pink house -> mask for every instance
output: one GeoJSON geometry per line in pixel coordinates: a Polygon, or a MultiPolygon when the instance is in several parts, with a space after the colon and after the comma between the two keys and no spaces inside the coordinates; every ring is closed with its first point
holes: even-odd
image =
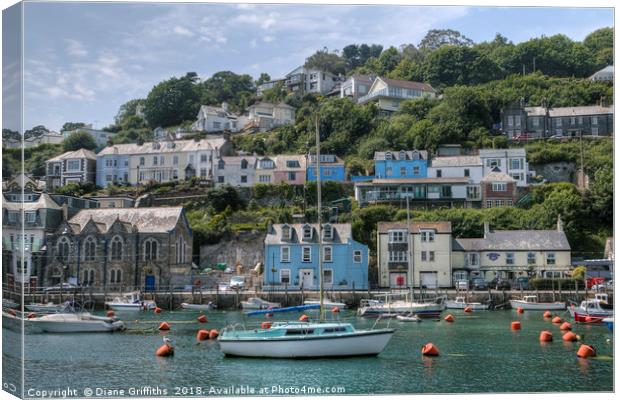
{"type": "Polygon", "coordinates": [[[280,155],[276,157],[276,167],[274,173],[274,183],[280,183],[282,182],[294,185],[301,185],[305,184],[306,178],[306,157],[303,155],[280,155]]]}

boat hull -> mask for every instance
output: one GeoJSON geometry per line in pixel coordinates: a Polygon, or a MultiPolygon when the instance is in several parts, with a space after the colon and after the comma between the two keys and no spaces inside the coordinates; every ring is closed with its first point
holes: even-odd
{"type": "Polygon", "coordinates": [[[213,306],[210,304],[198,304],[182,303],[181,306],[182,309],[192,310],[209,311],[213,309],[213,306]]]}
{"type": "Polygon", "coordinates": [[[29,304],[24,306],[26,310],[33,312],[44,313],[57,313],[62,311],[67,307],[64,305],[59,305],[51,304],[53,305],[41,304],[29,304]]]}
{"type": "Polygon", "coordinates": [[[607,327],[609,330],[613,331],[614,325],[614,318],[612,317],[610,318],[604,318],[602,321],[607,327]]]}
{"type": "Polygon", "coordinates": [[[446,304],[446,308],[449,309],[464,309],[468,307],[469,307],[474,310],[488,310],[489,308],[490,307],[486,304],[478,303],[466,303],[451,301],[447,301],[446,304]]]}
{"type": "Polygon", "coordinates": [[[425,305],[410,305],[394,306],[388,305],[363,307],[358,310],[358,314],[363,317],[380,317],[386,315],[407,315],[414,314],[421,318],[439,318],[440,314],[446,308],[445,304],[427,304],[425,305]]]}
{"type": "Polygon", "coordinates": [[[247,340],[243,339],[227,338],[223,336],[218,339],[221,351],[227,356],[265,358],[313,358],[371,356],[381,353],[389,341],[394,331],[390,329],[358,332],[326,337],[315,337],[311,336],[290,338],[260,338],[247,340]]]}
{"type": "MultiPolygon", "coordinates": [[[[323,307],[326,308],[332,308],[336,307],[344,309],[348,306],[344,303],[331,301],[324,301],[323,303],[323,307]]],[[[311,300],[307,301],[304,301],[304,305],[319,305],[321,301],[317,300],[311,300]]]]}
{"type": "Polygon", "coordinates": [[[147,302],[143,305],[136,303],[120,303],[106,302],[105,304],[109,309],[117,311],[140,311],[145,309],[149,310],[157,308],[155,302],[147,302]]]}
{"type": "Polygon", "coordinates": [[[511,300],[510,303],[512,308],[516,309],[517,308],[521,308],[524,310],[536,310],[540,311],[555,310],[566,310],[566,303],[562,302],[543,303],[539,302],[527,302],[520,300],[511,300]]]}
{"type": "Polygon", "coordinates": [[[571,310],[571,314],[573,317],[575,322],[586,323],[602,323],[604,319],[613,316],[613,311],[612,313],[604,312],[584,312],[577,310],[571,310]]]}

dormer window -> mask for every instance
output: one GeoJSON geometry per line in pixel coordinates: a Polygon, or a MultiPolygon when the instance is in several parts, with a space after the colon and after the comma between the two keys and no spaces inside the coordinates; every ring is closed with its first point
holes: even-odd
{"type": "Polygon", "coordinates": [[[332,240],[334,235],[333,232],[334,231],[332,225],[330,224],[325,224],[323,227],[323,238],[328,240],[332,240]]]}
{"type": "Polygon", "coordinates": [[[415,150],[413,151],[412,152],[412,160],[420,160],[421,158],[419,151],[415,150]]]}
{"type": "Polygon", "coordinates": [[[282,230],[282,240],[291,240],[291,227],[287,225],[283,225],[282,230]]]}
{"type": "Polygon", "coordinates": [[[399,159],[401,160],[405,160],[407,159],[407,155],[405,151],[403,150],[401,150],[399,154],[399,159]]]}
{"type": "Polygon", "coordinates": [[[308,225],[304,225],[303,230],[303,235],[302,233],[303,240],[311,240],[313,231],[312,226],[308,225]]]}
{"type": "Polygon", "coordinates": [[[385,155],[385,160],[392,160],[392,153],[390,152],[386,152],[385,155]]]}

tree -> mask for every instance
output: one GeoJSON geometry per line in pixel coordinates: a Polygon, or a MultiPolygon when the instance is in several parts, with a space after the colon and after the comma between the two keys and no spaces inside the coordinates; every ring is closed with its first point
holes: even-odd
{"type": "Polygon", "coordinates": [[[252,77],[246,74],[240,75],[234,73],[230,71],[219,71],[199,85],[200,97],[201,104],[215,105],[219,105],[223,102],[227,102],[231,106],[231,110],[241,111],[254,101],[255,93],[255,86],[252,77]]]}
{"type": "Polygon", "coordinates": [[[269,74],[267,73],[261,73],[259,77],[256,82],[256,86],[258,86],[266,82],[272,81],[271,80],[271,78],[269,74]]]}
{"type": "Polygon", "coordinates": [[[583,42],[584,45],[595,53],[601,50],[611,48],[613,49],[614,43],[614,29],[610,27],[606,27],[594,31],[587,35],[583,42]]]}
{"type": "Polygon", "coordinates": [[[51,132],[46,127],[42,125],[38,125],[24,132],[24,139],[26,139],[31,137],[35,137],[51,132]]]}
{"type": "Polygon", "coordinates": [[[67,122],[65,123],[64,123],[61,129],[61,131],[71,131],[80,128],[86,127],[86,124],[82,122],[67,122]]]}
{"type": "Polygon", "coordinates": [[[196,86],[196,78],[195,73],[187,73],[184,77],[178,78],[174,77],[161,82],[155,86],[149,93],[144,104],[144,113],[149,124],[153,128],[160,126],[170,126],[182,123],[181,122],[194,119],[200,107],[200,98],[196,86]]]}
{"type": "Polygon", "coordinates": [[[601,221],[613,221],[613,171],[611,167],[605,167],[597,170],[594,174],[594,178],[590,186],[590,196],[592,213],[594,218],[601,221]]]}
{"type": "Polygon", "coordinates": [[[501,76],[501,71],[497,65],[488,57],[477,50],[469,47],[449,45],[445,45],[430,53],[426,58],[422,67],[424,74],[424,80],[431,83],[434,86],[441,87],[457,85],[476,84],[482,83],[496,79],[501,76]]]}
{"type": "Polygon", "coordinates": [[[363,44],[359,45],[355,44],[345,46],[342,50],[341,56],[345,63],[346,69],[347,72],[357,68],[365,64],[367,60],[373,57],[378,58],[382,52],[383,46],[375,44],[371,45],[363,44]]]}
{"type": "Polygon", "coordinates": [[[456,30],[446,29],[433,29],[428,31],[424,38],[421,41],[418,46],[419,49],[426,52],[437,49],[446,44],[457,46],[472,46],[474,42],[456,30]]]}
{"type": "Polygon", "coordinates": [[[402,56],[395,47],[390,47],[382,52],[378,59],[378,62],[380,67],[379,74],[384,75],[395,69],[398,64],[401,60],[402,56]]]}
{"type": "Polygon", "coordinates": [[[328,48],[324,46],[323,50],[319,50],[306,59],[304,66],[307,68],[312,68],[331,73],[337,75],[346,73],[346,69],[345,60],[335,52],[329,52],[328,48]]]}
{"type": "Polygon", "coordinates": [[[21,135],[18,131],[10,130],[12,129],[3,128],[2,131],[2,138],[5,139],[10,139],[19,140],[21,139],[21,135]]]}
{"type": "Polygon", "coordinates": [[[122,125],[124,120],[131,117],[139,116],[139,110],[144,108],[145,104],[145,99],[132,99],[119,107],[119,111],[115,117],[115,124],[122,125]]]}
{"type": "Polygon", "coordinates": [[[73,151],[78,150],[84,148],[84,149],[93,150],[97,148],[97,145],[94,138],[90,134],[81,131],[77,131],[69,135],[63,142],[63,147],[64,151],[73,151]]]}

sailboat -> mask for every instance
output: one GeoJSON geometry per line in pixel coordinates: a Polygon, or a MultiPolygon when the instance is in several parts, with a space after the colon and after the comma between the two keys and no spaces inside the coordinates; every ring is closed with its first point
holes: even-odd
{"type": "MultiPolygon", "coordinates": [[[[255,315],[285,312],[296,312],[313,309],[319,309],[319,322],[298,321],[280,322],[265,325],[259,329],[247,329],[237,330],[235,326],[225,328],[218,338],[219,345],[222,352],[228,356],[275,358],[314,358],[364,356],[376,355],[382,352],[394,333],[393,329],[380,329],[358,330],[350,323],[335,320],[331,322],[325,322],[323,318],[324,302],[323,267],[322,258],[319,256],[320,293],[319,304],[311,304],[294,307],[280,308],[252,312],[247,315],[255,315]]],[[[317,194],[319,254],[322,254],[323,235],[321,221],[321,192],[320,141],[317,116],[315,121],[316,127],[316,142],[317,194]]]]}

